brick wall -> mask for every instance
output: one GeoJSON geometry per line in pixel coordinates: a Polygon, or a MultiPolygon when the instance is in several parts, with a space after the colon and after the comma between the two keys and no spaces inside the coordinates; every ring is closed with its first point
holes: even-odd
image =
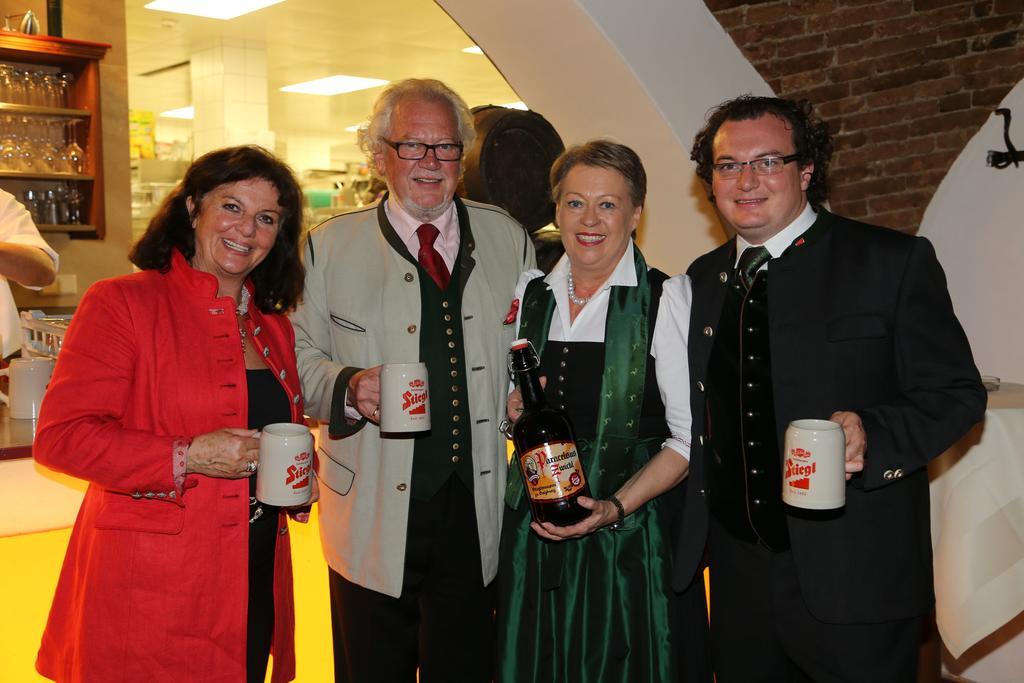
{"type": "MultiPolygon", "coordinates": [[[[831,206],[839,213],[909,232],[915,232],[934,191],[963,147],[1012,87],[1024,77],[1024,0],[705,0],[706,5],[778,96],[809,99],[831,128],[837,144],[832,166],[831,206]]],[[[1024,112],[1018,112],[1010,132],[1019,148],[1024,146],[1024,112]]]]}

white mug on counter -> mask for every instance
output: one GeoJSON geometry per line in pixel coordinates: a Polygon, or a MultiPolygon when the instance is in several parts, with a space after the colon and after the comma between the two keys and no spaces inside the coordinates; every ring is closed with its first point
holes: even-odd
{"type": "Polygon", "coordinates": [[[845,436],[841,425],[833,421],[814,419],[803,419],[790,422],[785,434],[784,447],[782,496],[784,503],[800,508],[816,510],[828,510],[845,506],[845,436]]]}
{"type": "Polygon", "coordinates": [[[13,358],[8,368],[0,369],[0,376],[7,376],[9,380],[9,395],[0,392],[0,401],[9,407],[9,417],[16,419],[36,419],[53,370],[53,360],[46,358],[13,358]]]}
{"type": "Polygon", "coordinates": [[[309,501],[312,491],[310,478],[313,464],[313,435],[305,425],[291,423],[276,423],[265,426],[261,431],[259,453],[259,464],[257,469],[256,498],[266,504],[283,507],[302,505],[309,501]]]}
{"type": "Polygon", "coordinates": [[[402,433],[428,431],[431,426],[429,408],[429,397],[427,369],[424,362],[384,364],[380,374],[380,428],[381,432],[402,433]]]}

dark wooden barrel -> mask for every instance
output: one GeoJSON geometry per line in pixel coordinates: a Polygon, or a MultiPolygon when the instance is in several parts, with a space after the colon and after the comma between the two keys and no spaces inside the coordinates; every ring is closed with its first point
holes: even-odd
{"type": "Polygon", "coordinates": [[[549,171],[553,162],[564,149],[562,140],[551,124],[541,114],[491,105],[485,105],[472,109],[477,136],[475,143],[466,153],[464,183],[465,195],[470,199],[500,206],[510,213],[529,233],[553,222],[554,206],[550,197],[549,171]]]}

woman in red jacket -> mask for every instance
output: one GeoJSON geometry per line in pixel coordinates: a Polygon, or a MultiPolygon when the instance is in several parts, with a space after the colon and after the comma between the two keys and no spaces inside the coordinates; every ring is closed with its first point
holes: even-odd
{"type": "Polygon", "coordinates": [[[294,679],[294,623],[290,553],[285,514],[254,499],[259,429],[270,423],[304,419],[294,353],[294,333],[285,315],[302,294],[303,270],[299,255],[303,196],[289,168],[260,147],[235,147],[212,152],[195,161],[129,255],[141,272],[96,283],[84,296],[66,336],[39,418],[34,456],[40,463],[90,482],[72,534],[36,665],[40,674],[58,681],[264,681],[269,651],[274,655],[273,682],[294,679]]]}

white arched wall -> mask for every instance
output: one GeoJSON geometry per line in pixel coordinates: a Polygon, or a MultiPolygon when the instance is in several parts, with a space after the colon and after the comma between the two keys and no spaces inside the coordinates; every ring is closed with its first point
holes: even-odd
{"type": "MultiPolygon", "coordinates": [[[[1001,377],[1003,381],[1024,382],[1024,307],[1020,302],[1020,275],[1024,268],[1024,220],[1019,201],[1024,191],[1024,166],[995,169],[985,165],[987,150],[1006,151],[1003,135],[1003,118],[993,114],[965,147],[941,183],[925,213],[919,233],[933,241],[946,273],[954,306],[971,342],[977,365],[982,373],[1001,377]]],[[[1024,149],[1024,84],[1023,80],[1009,93],[1000,106],[1011,109],[1015,117],[1010,130],[1011,139],[1019,149],[1024,149]]]]}
{"type": "Polygon", "coordinates": [[[648,173],[648,199],[639,241],[649,262],[671,274],[681,272],[695,257],[722,242],[725,237],[696,177],[688,150],[710,107],[740,93],[772,94],[770,90],[701,1],[649,0],[639,3],[616,0],[521,0],[489,3],[476,0],[436,0],[439,4],[483,50],[517,93],[530,107],[550,120],[568,145],[599,136],[610,136],[634,148],[641,155],[648,173]]]}

